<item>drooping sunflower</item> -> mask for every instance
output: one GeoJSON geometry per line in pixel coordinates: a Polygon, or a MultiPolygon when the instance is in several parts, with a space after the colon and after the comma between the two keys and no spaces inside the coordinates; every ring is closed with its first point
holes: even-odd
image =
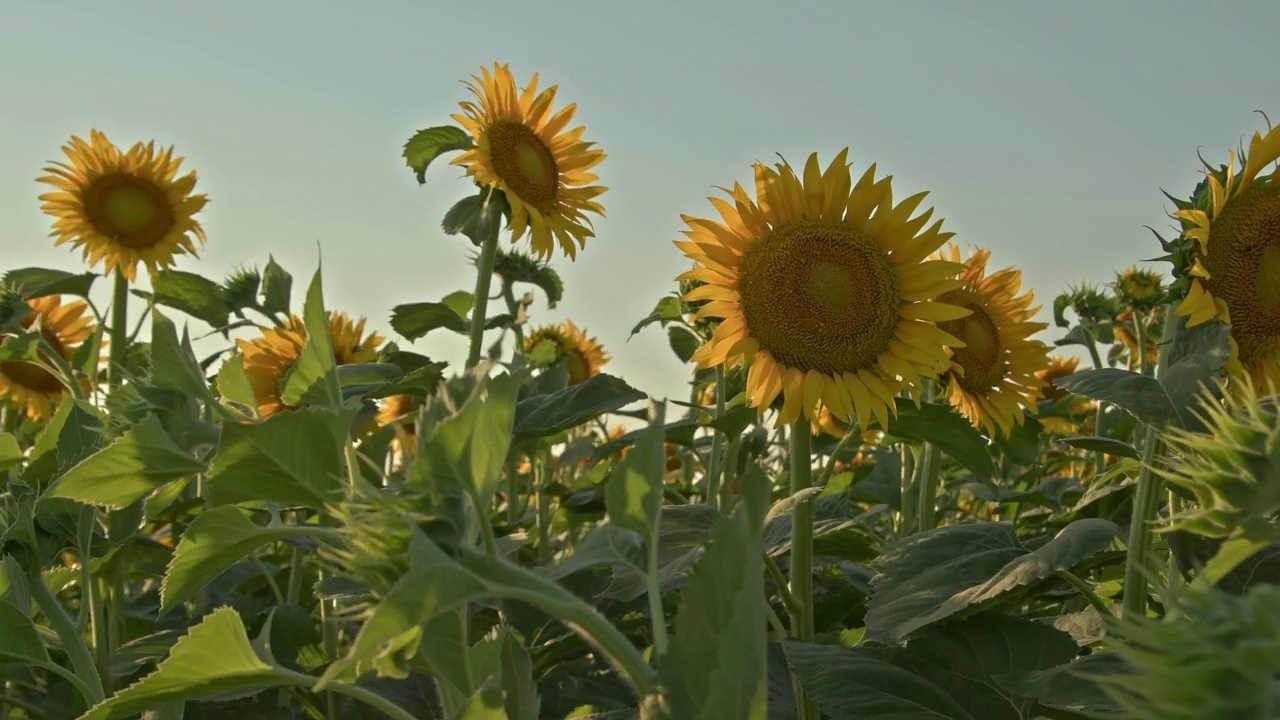
{"type": "MultiPolygon", "coordinates": [[[[63,304],[59,295],[28,300],[31,311],[21,322],[23,329],[30,329],[39,319],[43,337],[65,362],[70,362],[84,341],[95,332],[96,323],[85,302],[78,300],[63,304]]],[[[0,362],[0,396],[6,397],[15,407],[24,407],[29,418],[38,421],[51,418],[64,395],[64,384],[41,365],[25,362],[0,362]]]]}
{"type": "Polygon", "coordinates": [[[198,255],[196,245],[206,243],[205,232],[194,216],[209,201],[205,194],[192,194],[196,181],[195,171],[176,177],[183,157],[173,157],[173,147],[157,152],[153,143],[137,143],[124,153],[102,133],[92,129],[89,142],[74,136],[62,150],[71,163],[54,162],[44,170],[52,174],[37,179],[57,189],[41,195],[43,211],[54,218],[55,246],[70,242],[81,251],[91,269],[103,262],[106,275],[118,268],[130,281],[136,280],[137,265],[142,262],[151,273],[174,266],[176,254],[198,255]]]}
{"type": "MultiPolygon", "coordinates": [[[[1029,336],[1047,327],[1046,323],[1030,322],[1039,308],[1030,306],[1035,296],[1031,290],[1020,296],[1022,273],[1011,267],[987,275],[986,267],[990,256],[989,251],[977,249],[972,252],[960,277],[964,284],[939,296],[939,301],[971,310],[972,314],[962,318],[940,322],[938,327],[964,341],[965,347],[955,349],[947,376],[951,403],[977,427],[986,429],[988,433],[1007,435],[1024,421],[1023,408],[1035,412],[1042,384],[1036,373],[1049,368],[1048,347],[1029,336]]],[[[960,249],[950,245],[935,257],[959,261],[960,249]]]]}
{"type": "MultiPolygon", "coordinates": [[[[258,403],[258,414],[264,419],[282,411],[295,409],[284,403],[281,397],[281,385],[299,358],[307,343],[307,332],[302,318],[293,314],[287,323],[278,328],[262,328],[262,337],[249,340],[238,339],[237,344],[244,356],[244,367],[258,403]]],[[[364,329],[366,321],[363,317],[354,323],[345,312],[329,313],[328,328],[333,346],[336,365],[345,365],[372,362],[377,356],[377,350],[385,338],[372,332],[365,336],[364,329]]]]}
{"type": "Polygon", "coordinates": [[[965,316],[969,311],[933,300],[961,283],[953,278],[963,267],[962,263],[926,259],[953,234],[941,232],[941,219],[925,229],[933,209],[911,217],[927,193],[920,193],[894,205],[890,177],[876,180],[873,164],[855,185],[843,149],[822,172],[815,153],[809,157],[800,179],[785,161],[770,169],[762,163],[755,164],[756,199],[737,183],[728,199],[710,198],[724,222],[685,216],[688,240],[675,243],[697,266],[677,278],[706,282],[683,296],[689,302],[706,300],[696,316],[721,319],[710,339],[692,356],[698,367],[732,367],[750,360],[745,389],[752,406],[764,412],[780,395],[783,401],[777,424],[816,419],[821,406],[846,422],[856,415],[864,425],[874,417],[886,425],[897,393],[906,388],[918,394],[917,378],[937,376],[949,366],[945,346],[964,344],[933,323],[965,316]]]}
{"type": "Polygon", "coordinates": [[[571,320],[566,320],[562,325],[556,326],[551,325],[542,327],[534,331],[525,341],[525,353],[530,354],[543,342],[551,343],[555,351],[553,363],[564,359],[569,376],[569,386],[578,385],[600,373],[602,366],[611,359],[595,337],[589,337],[583,329],[577,327],[571,320]]]}
{"type": "Polygon", "coordinates": [[[606,158],[604,151],[581,139],[586,127],[565,130],[577,109],[573,103],[552,114],[552,106],[559,86],[537,92],[538,78],[536,74],[520,94],[508,66],[495,63],[492,74],[487,67],[468,84],[477,101],[459,103],[464,112],[452,115],[472,136],[476,146],[455,158],[450,164],[466,166],[466,171],[480,186],[496,188],[504,192],[511,208],[510,224],[513,244],[529,230],[533,254],[545,260],[551,257],[556,241],[571,260],[594,232],[587,211],[603,216],[604,208],[594,200],[608,189],[593,183],[599,178],[589,171],[606,158]]]}
{"type": "Polygon", "coordinates": [[[1224,172],[1206,172],[1207,190],[1203,207],[1186,206],[1172,214],[1184,223],[1184,238],[1194,241],[1189,287],[1175,314],[1188,317],[1187,326],[1195,326],[1215,317],[1231,326],[1232,353],[1225,370],[1231,377],[1249,376],[1256,384],[1280,384],[1280,166],[1267,176],[1259,176],[1264,167],[1280,159],[1280,128],[1271,128],[1265,136],[1256,131],[1237,177],[1234,150],[1224,172]]]}

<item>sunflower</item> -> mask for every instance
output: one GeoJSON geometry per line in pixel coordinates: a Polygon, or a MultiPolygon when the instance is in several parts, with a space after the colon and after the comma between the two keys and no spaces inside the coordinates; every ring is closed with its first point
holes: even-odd
{"type": "MultiPolygon", "coordinates": [[[[39,320],[44,339],[65,361],[70,362],[83,342],[95,332],[96,323],[85,302],[77,300],[63,305],[59,296],[49,296],[26,301],[32,311],[20,322],[23,329],[29,329],[39,320]]],[[[27,416],[36,421],[50,418],[63,397],[64,386],[61,380],[43,367],[33,363],[16,361],[0,363],[0,396],[6,396],[15,406],[25,406],[27,416]]]]}
{"type": "Polygon", "coordinates": [[[525,354],[532,354],[539,345],[546,341],[554,347],[554,362],[564,359],[568,373],[570,386],[577,385],[600,373],[601,367],[611,359],[594,337],[589,337],[569,319],[559,326],[545,326],[534,331],[525,341],[525,354]]]}
{"type": "MultiPolygon", "coordinates": [[[[1054,384],[1055,380],[1071,376],[1077,373],[1080,357],[1065,357],[1054,354],[1049,356],[1049,366],[1034,373],[1040,384],[1038,388],[1041,398],[1037,398],[1036,394],[1028,394],[1028,400],[1033,403],[1040,399],[1055,403],[1069,396],[1070,392],[1054,384]]],[[[1076,422],[1071,417],[1055,416],[1040,416],[1041,422],[1048,431],[1055,434],[1064,435],[1074,434],[1076,430],[1076,422]]],[[[1070,404],[1068,411],[1073,417],[1087,412],[1094,407],[1091,401],[1084,400],[1070,404]]]]}
{"type": "Polygon", "coordinates": [[[1240,175],[1236,176],[1235,152],[1222,173],[1207,172],[1207,209],[1188,205],[1172,214],[1184,223],[1184,239],[1194,240],[1187,292],[1175,315],[1188,317],[1187,326],[1194,326],[1215,318],[1231,326],[1232,353],[1224,371],[1233,377],[1249,376],[1256,384],[1280,383],[1280,195],[1280,167],[1267,176],[1259,177],[1263,168],[1280,158],[1280,130],[1272,127],[1265,136],[1255,131],[1247,156],[1242,159],[1240,175]]]}
{"type": "Polygon", "coordinates": [[[40,196],[43,211],[54,218],[55,246],[71,241],[74,247],[81,248],[90,269],[104,262],[106,275],[118,268],[129,281],[135,281],[138,262],[144,263],[151,273],[174,265],[175,254],[197,255],[196,243],[205,244],[205,232],[193,216],[209,201],[204,194],[192,194],[196,181],[195,171],[176,178],[183,157],[174,157],[172,147],[157,153],[153,143],[138,143],[124,153],[102,133],[93,129],[89,143],[74,135],[68,145],[61,148],[71,164],[55,162],[38,181],[58,189],[40,196]]]}
{"type": "Polygon", "coordinates": [[[586,212],[604,216],[604,208],[594,200],[608,189],[600,185],[588,185],[599,178],[589,171],[606,157],[604,152],[581,139],[586,127],[566,130],[577,108],[572,103],[553,115],[551,110],[558,87],[554,85],[537,94],[538,78],[536,74],[520,94],[508,66],[495,64],[492,75],[487,67],[468,84],[478,102],[461,102],[464,113],[452,115],[473,137],[476,146],[455,158],[450,164],[462,165],[480,186],[502,190],[511,208],[512,243],[518,241],[529,229],[532,252],[541,259],[550,259],[554,248],[553,238],[571,259],[594,233],[586,212]]]}
{"type": "MultiPolygon", "coordinates": [[[[408,395],[394,395],[378,400],[379,412],[376,419],[377,425],[381,427],[386,427],[391,425],[401,418],[413,412],[417,408],[413,397],[408,395]]],[[[416,428],[414,423],[410,421],[404,421],[396,425],[396,436],[391,442],[392,452],[403,458],[406,453],[411,455],[416,452],[416,428]]]]}
{"type": "MultiPolygon", "coordinates": [[[[1018,297],[1022,279],[1021,272],[1010,267],[987,275],[986,268],[990,255],[989,251],[978,249],[973,251],[960,278],[965,285],[940,295],[939,301],[972,310],[967,317],[939,322],[940,329],[963,339],[967,346],[955,349],[948,377],[951,404],[962,412],[974,426],[984,428],[991,434],[1007,434],[1024,420],[1023,408],[1035,412],[1037,398],[1042,397],[1042,382],[1035,373],[1049,368],[1048,346],[1029,337],[1048,325],[1029,321],[1040,308],[1031,307],[1035,294],[1029,291],[1018,297]]],[[[959,261],[961,251],[953,244],[935,256],[959,261]]]]}
{"type": "Polygon", "coordinates": [[[1161,275],[1153,271],[1141,269],[1132,266],[1121,273],[1117,273],[1113,286],[1118,300],[1124,305],[1139,312],[1144,312],[1155,308],[1163,298],[1165,293],[1161,275]]]}
{"type": "MultiPolygon", "coordinates": [[[[251,340],[238,339],[237,344],[244,356],[244,366],[258,403],[259,414],[264,420],[280,411],[296,409],[281,400],[281,385],[302,353],[307,341],[307,333],[303,320],[293,314],[282,327],[261,329],[262,337],[251,340]]],[[[346,365],[371,362],[377,357],[377,348],[385,339],[375,333],[364,336],[365,318],[354,322],[344,313],[329,313],[328,328],[334,350],[336,365],[346,365]]]]}
{"type": "Polygon", "coordinates": [[[676,279],[706,282],[683,296],[687,302],[709,301],[698,310],[698,318],[721,318],[711,337],[692,357],[700,370],[722,364],[729,368],[750,360],[745,389],[751,405],[763,411],[782,396],[778,424],[792,423],[803,416],[813,423],[824,406],[840,419],[868,423],[874,415],[884,426],[895,407],[895,394],[907,387],[915,394],[918,377],[934,377],[947,368],[946,345],[963,343],[932,323],[967,315],[962,308],[931,301],[961,283],[953,278],[963,264],[925,259],[952,235],[940,231],[940,220],[922,232],[933,211],[910,217],[927,193],[917,194],[894,206],[889,176],[876,182],[874,164],[854,185],[844,149],[823,173],[814,154],[809,157],[800,179],[785,161],[771,168],[755,163],[756,200],[738,183],[728,194],[731,199],[709,198],[725,222],[684,216],[689,240],[675,243],[697,266],[676,279]]]}

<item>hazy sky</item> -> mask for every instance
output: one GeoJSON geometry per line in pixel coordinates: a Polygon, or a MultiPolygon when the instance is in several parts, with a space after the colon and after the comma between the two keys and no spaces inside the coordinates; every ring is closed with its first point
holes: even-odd
{"type": "MultiPolygon", "coordinates": [[[[683,213],[707,215],[713,187],[751,180],[750,164],[782,154],[796,164],[816,150],[824,164],[845,145],[857,174],[873,161],[893,176],[899,198],[924,189],[959,241],[992,249],[994,266],[1018,265],[1045,306],[1071,282],[1108,282],[1114,271],[1161,253],[1144,225],[1169,228],[1162,188],[1184,196],[1197,181],[1197,148],[1214,163],[1264,123],[1256,108],[1280,121],[1280,1],[1257,0],[1214,3],[1159,0],[812,2],[592,2],[491,0],[487,2],[175,1],[0,0],[0,269],[37,265],[79,271],[79,255],[47,239],[50,222],[39,210],[37,177],[70,136],[98,128],[123,147],[141,139],[174,146],[212,201],[200,217],[210,236],[201,260],[181,259],[178,268],[220,278],[240,263],[263,265],[271,252],[294,276],[297,302],[323,248],[328,306],[365,315],[390,338],[389,308],[473,288],[469,242],[439,231],[442,212],[472,189],[459,170],[440,162],[420,188],[400,156],[402,143],[417,129],[445,123],[469,93],[459,82],[493,61],[509,62],[521,86],[536,71],[579,108],[577,119],[610,156],[600,167],[607,217],[576,263],[556,258],[568,292],[555,312],[535,304],[535,323],[571,317],[598,337],[615,358],[608,369],[656,396],[682,397],[686,374],[655,327],[626,342],[628,332],[688,265],[675,246],[683,213]]],[[[417,350],[460,362],[466,339],[441,335],[416,342],[417,350]]]]}

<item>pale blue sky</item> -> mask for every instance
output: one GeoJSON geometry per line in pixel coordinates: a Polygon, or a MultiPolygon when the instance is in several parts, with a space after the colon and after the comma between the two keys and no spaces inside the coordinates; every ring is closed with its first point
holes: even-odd
{"type": "MultiPolygon", "coordinates": [[[[815,2],[594,2],[490,0],[486,2],[176,1],[0,0],[0,269],[33,265],[79,270],[79,254],[52,246],[34,179],[67,139],[96,126],[121,146],[148,139],[176,147],[213,201],[201,216],[210,238],[201,261],[181,260],[179,267],[219,278],[241,261],[262,265],[270,252],[305,285],[322,246],[329,306],[365,315],[390,338],[389,309],[399,303],[434,300],[473,283],[468,242],[439,232],[441,214],[471,189],[458,169],[439,164],[421,189],[399,156],[402,143],[416,129],[444,123],[468,93],[459,82],[495,60],[510,63],[521,85],[535,71],[579,106],[578,119],[610,156],[600,168],[608,215],[577,262],[555,261],[567,284],[566,300],[552,313],[537,303],[535,322],[572,318],[598,336],[615,358],[609,369],[651,394],[681,397],[686,375],[656,328],[623,341],[687,264],[675,246],[683,213],[708,214],[713,186],[751,180],[750,163],[782,154],[796,163],[815,150],[823,162],[847,145],[857,173],[873,162],[895,177],[899,197],[924,189],[958,240],[990,248],[995,266],[1018,265],[1045,306],[1070,282],[1110,280],[1113,271],[1161,253],[1144,226],[1169,227],[1161,188],[1183,195],[1197,182],[1197,147],[1214,163],[1264,121],[1251,111],[1263,108],[1280,122],[1280,53],[1275,40],[1280,3],[1264,0],[1213,3],[1158,0],[815,2]]],[[[461,360],[466,341],[441,335],[418,341],[417,349],[442,359],[461,360]]]]}

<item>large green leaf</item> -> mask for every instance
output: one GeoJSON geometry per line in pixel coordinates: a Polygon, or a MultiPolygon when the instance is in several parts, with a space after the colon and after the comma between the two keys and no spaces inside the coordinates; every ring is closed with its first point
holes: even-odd
{"type": "Polygon", "coordinates": [[[501,635],[500,660],[502,685],[505,695],[505,718],[509,720],[538,720],[541,701],[532,674],[532,665],[529,653],[512,631],[505,627],[501,635]]]}
{"type": "Polygon", "coordinates": [[[788,640],[783,643],[789,665],[796,674],[808,695],[817,701],[826,715],[832,718],[855,718],[863,720],[986,720],[973,717],[944,691],[932,683],[893,664],[841,646],[814,644],[788,640]]]}
{"type": "Polygon", "coordinates": [[[656,542],[662,501],[666,458],[664,450],[664,406],[658,405],[654,409],[650,424],[630,452],[612,472],[606,487],[606,505],[609,518],[614,525],[637,533],[648,543],[656,542]]]}
{"type": "Polygon", "coordinates": [[[986,439],[968,422],[948,405],[924,403],[918,409],[910,400],[897,399],[897,417],[890,421],[888,432],[895,436],[932,443],[955,460],[963,465],[978,478],[987,479],[992,476],[993,466],[986,439]]]}
{"type": "Polygon", "coordinates": [[[148,415],[113,443],[83,460],[55,481],[48,491],[47,496],[72,499],[89,504],[119,509],[129,505],[169,483],[206,470],[206,464],[180,449],[170,438],[155,415],[148,415]]]}
{"type": "Polygon", "coordinates": [[[876,590],[866,614],[867,638],[891,644],[899,642],[916,630],[1046,578],[1061,570],[1068,569],[1106,548],[1120,532],[1116,524],[1098,518],[1085,518],[1071,523],[1047,543],[1029,553],[1019,541],[1014,526],[1006,523],[982,523],[944,527],[911,536],[891,545],[873,565],[879,574],[873,581],[876,590]]]}
{"type": "Polygon", "coordinates": [[[718,521],[704,554],[681,593],[672,645],[659,666],[659,677],[666,690],[668,717],[681,720],[764,720],[766,697],[765,675],[766,627],[761,533],[766,506],[768,480],[760,467],[750,464],[742,482],[744,501],[732,519],[718,521]]]}
{"type": "Polygon", "coordinates": [[[22,476],[24,482],[38,491],[56,478],[62,469],[71,467],[96,452],[101,445],[104,430],[103,423],[88,404],[66,400],[59,407],[38,436],[30,452],[28,463],[22,476]]]}
{"type": "Polygon", "coordinates": [[[520,387],[517,379],[508,373],[495,378],[482,380],[458,414],[442,422],[430,442],[437,447],[451,469],[453,477],[467,488],[483,514],[496,490],[511,441],[516,396],[520,387]]]}
{"type": "Polygon", "coordinates": [[[253,522],[243,509],[229,505],[202,512],[184,531],[170,561],[160,590],[162,615],[192,597],[230,567],[263,545],[291,537],[308,535],[306,528],[282,525],[264,527],[253,522]]]}
{"type": "Polygon", "coordinates": [[[151,383],[157,387],[178,392],[202,400],[213,402],[213,397],[203,373],[191,347],[190,340],[185,330],[180,342],[174,324],[156,308],[152,312],[152,331],[150,343],[151,359],[151,383]]]}
{"type": "Polygon", "coordinates": [[[90,709],[78,720],[125,720],[164,704],[238,692],[288,685],[299,685],[299,680],[273,667],[256,654],[236,611],[228,606],[213,611],[176,643],[165,660],[160,663],[152,673],[90,709]]]}
{"type": "Polygon", "coordinates": [[[515,435],[518,442],[552,435],[577,426],[603,413],[613,411],[646,398],[645,394],[633,388],[620,378],[603,373],[592,377],[582,383],[553,393],[526,398],[517,404],[515,414],[515,435]]]}
{"type": "Polygon", "coordinates": [[[222,287],[217,283],[197,274],[170,269],[158,272],[152,278],[152,298],[156,303],[176,309],[205,322],[214,328],[221,328],[227,324],[230,307],[222,287]]]}
{"type": "Polygon", "coordinates": [[[1121,709],[1102,687],[1097,677],[1114,676],[1125,672],[1127,665],[1116,653],[1106,652],[1083,656],[1071,662],[1040,670],[1022,667],[997,680],[1002,687],[1026,697],[1033,698],[1041,705],[1056,709],[1081,712],[1092,711],[1104,717],[1118,715],[1121,709]]]}
{"type": "Polygon", "coordinates": [[[9,270],[0,281],[0,285],[17,293],[21,299],[26,300],[55,295],[72,295],[87,299],[92,285],[99,275],[92,272],[74,274],[61,270],[33,267],[9,270]]]}
{"type": "Polygon", "coordinates": [[[403,156],[409,168],[413,170],[420,184],[425,184],[425,174],[430,163],[440,155],[448,152],[469,149],[472,145],[471,137],[463,130],[455,126],[439,126],[418,131],[406,143],[403,149],[403,156]]]}
{"type": "Polygon", "coordinates": [[[1211,390],[1215,388],[1217,375],[1225,365],[1231,353],[1230,338],[1231,327],[1215,320],[1190,328],[1185,328],[1185,318],[1180,318],[1179,323],[1183,325],[1169,351],[1166,368],[1160,375],[1158,379],[1168,394],[1177,413],[1179,422],[1184,428],[1199,429],[1199,422],[1194,413],[1203,385],[1208,385],[1211,390]]]}
{"type": "Polygon", "coordinates": [[[294,366],[282,383],[281,398],[284,403],[291,405],[313,404],[336,409],[342,405],[342,394],[336,371],[336,362],[332,339],[329,333],[328,316],[324,307],[321,271],[318,267],[307,293],[303,319],[307,334],[306,344],[294,366]]]}
{"type": "Polygon", "coordinates": [[[218,371],[217,380],[217,387],[220,394],[223,398],[256,410],[258,403],[256,396],[244,367],[244,354],[236,353],[225,360],[218,371]]]}
{"type": "Polygon", "coordinates": [[[0,600],[0,666],[15,663],[25,664],[36,663],[48,663],[50,659],[31,618],[24,612],[7,600],[0,600]]]}
{"type": "Polygon", "coordinates": [[[1130,371],[1116,368],[1103,368],[1079,372],[1068,377],[1055,380],[1055,384],[1069,391],[1116,405],[1128,411],[1140,420],[1151,425],[1161,426],[1178,417],[1173,401],[1164,387],[1154,378],[1130,371]]]}
{"type": "Polygon", "coordinates": [[[14,435],[10,433],[0,433],[0,471],[4,471],[22,463],[25,458],[23,451],[14,435]]]}
{"type": "Polygon", "coordinates": [[[209,474],[209,498],[216,504],[269,500],[318,508],[342,496],[345,487],[342,449],[335,431],[350,414],[341,415],[321,410],[298,410],[279,413],[258,424],[227,423],[223,427],[218,449],[209,474]]]}
{"type": "Polygon", "coordinates": [[[376,394],[385,386],[404,377],[404,372],[396,365],[389,363],[376,363],[362,363],[339,366],[336,369],[344,400],[361,399],[376,394]]]}
{"type": "Polygon", "coordinates": [[[445,303],[420,302],[400,305],[393,308],[390,322],[393,329],[404,338],[411,341],[421,338],[431,331],[442,327],[460,333],[469,332],[470,323],[452,307],[445,303]]]}

